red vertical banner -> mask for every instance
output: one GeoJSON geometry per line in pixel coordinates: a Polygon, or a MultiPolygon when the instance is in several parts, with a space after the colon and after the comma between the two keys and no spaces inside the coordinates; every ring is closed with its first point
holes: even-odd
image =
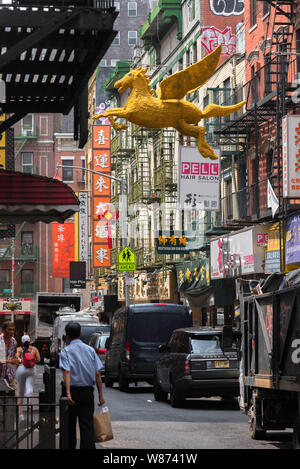
{"type": "Polygon", "coordinates": [[[95,268],[104,267],[109,267],[111,264],[111,255],[110,250],[111,244],[109,243],[107,225],[105,221],[100,222],[98,216],[105,212],[109,208],[111,200],[111,179],[105,176],[111,174],[111,129],[109,125],[94,125],[92,133],[93,144],[92,161],[92,170],[103,174],[97,174],[93,173],[92,182],[93,206],[93,264],[95,268]]]}
{"type": "Polygon", "coordinates": [[[53,223],[52,226],[53,254],[53,277],[64,277],[68,278],[70,270],[69,263],[75,259],[75,238],[74,223],[66,223],[62,224],[58,223],[53,223]]]}

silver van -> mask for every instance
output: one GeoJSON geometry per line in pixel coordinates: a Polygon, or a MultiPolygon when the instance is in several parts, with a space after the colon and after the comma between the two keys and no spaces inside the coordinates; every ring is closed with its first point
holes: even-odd
{"type": "Polygon", "coordinates": [[[61,351],[65,345],[63,338],[65,334],[65,328],[68,323],[72,321],[78,322],[81,326],[82,330],[81,340],[88,344],[89,341],[92,334],[99,331],[99,327],[100,325],[98,316],[93,316],[86,314],[74,313],[76,314],[62,314],[57,317],[54,322],[53,329],[53,334],[51,339],[50,352],[50,365],[53,366],[59,367],[59,355],[61,351]]]}

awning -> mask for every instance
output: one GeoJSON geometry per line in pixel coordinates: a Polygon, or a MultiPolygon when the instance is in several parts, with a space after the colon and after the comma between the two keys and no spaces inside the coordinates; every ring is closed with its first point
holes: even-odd
{"type": "Polygon", "coordinates": [[[59,180],[46,177],[19,172],[0,170],[0,222],[5,223],[21,223],[24,221],[31,223],[35,223],[41,221],[47,223],[55,221],[63,223],[67,219],[79,211],[79,201],[71,188],[59,180]]]}

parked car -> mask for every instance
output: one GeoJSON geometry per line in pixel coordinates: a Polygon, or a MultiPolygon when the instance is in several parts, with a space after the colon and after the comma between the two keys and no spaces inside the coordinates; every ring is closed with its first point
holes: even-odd
{"type": "Polygon", "coordinates": [[[99,320],[97,316],[86,315],[78,313],[73,314],[64,314],[60,315],[55,319],[53,327],[53,334],[51,338],[50,353],[50,365],[59,366],[59,356],[62,349],[65,345],[64,337],[65,335],[65,328],[68,322],[74,321],[78,322],[81,326],[82,330],[82,340],[88,342],[92,333],[95,332],[96,328],[100,326],[99,324],[99,320]]]}
{"type": "Polygon", "coordinates": [[[105,359],[107,350],[106,348],[107,338],[108,340],[110,334],[106,333],[97,332],[92,334],[91,339],[90,337],[89,345],[94,348],[101,361],[103,365],[103,367],[101,371],[101,375],[104,375],[105,359]]]}
{"type": "Polygon", "coordinates": [[[81,340],[88,345],[91,338],[94,333],[106,333],[109,337],[111,326],[106,324],[101,324],[97,323],[99,324],[89,324],[87,325],[83,324],[81,330],[81,340]]]}
{"type": "MultiPolygon", "coordinates": [[[[181,328],[174,331],[168,343],[159,347],[160,355],[155,365],[154,380],[154,396],[157,401],[166,401],[170,392],[170,402],[173,407],[180,407],[184,402],[185,398],[219,396],[226,398],[232,398],[239,395],[239,343],[234,344],[230,350],[225,352],[221,349],[222,328],[181,328]]],[[[239,334],[236,330],[233,337],[235,341],[239,342],[239,334]]]]}
{"type": "Polygon", "coordinates": [[[121,308],[114,313],[110,337],[108,341],[108,347],[105,364],[105,385],[109,387],[113,386],[114,382],[118,381],[120,391],[127,391],[130,382],[146,381],[152,384],[153,380],[154,364],[159,355],[158,345],[165,343],[169,338],[172,332],[179,327],[187,327],[192,325],[192,313],[190,309],[183,305],[171,304],[137,304],[121,308]]]}

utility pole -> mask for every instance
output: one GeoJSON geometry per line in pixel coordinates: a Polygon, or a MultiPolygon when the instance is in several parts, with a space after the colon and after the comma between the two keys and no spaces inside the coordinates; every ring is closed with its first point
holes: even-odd
{"type": "MultiPolygon", "coordinates": [[[[68,168],[84,170],[92,173],[106,177],[115,181],[119,183],[120,185],[119,224],[119,228],[121,240],[121,245],[124,249],[127,245],[127,205],[126,184],[126,180],[123,178],[118,178],[101,172],[78,166],[68,166],[68,168]]],[[[125,301],[126,306],[129,306],[130,302],[130,294],[129,285],[126,284],[126,280],[125,278],[126,274],[124,274],[123,281],[124,281],[125,301]]],[[[57,164],[56,168],[60,167],[64,167],[64,165],[57,164]]]]}

